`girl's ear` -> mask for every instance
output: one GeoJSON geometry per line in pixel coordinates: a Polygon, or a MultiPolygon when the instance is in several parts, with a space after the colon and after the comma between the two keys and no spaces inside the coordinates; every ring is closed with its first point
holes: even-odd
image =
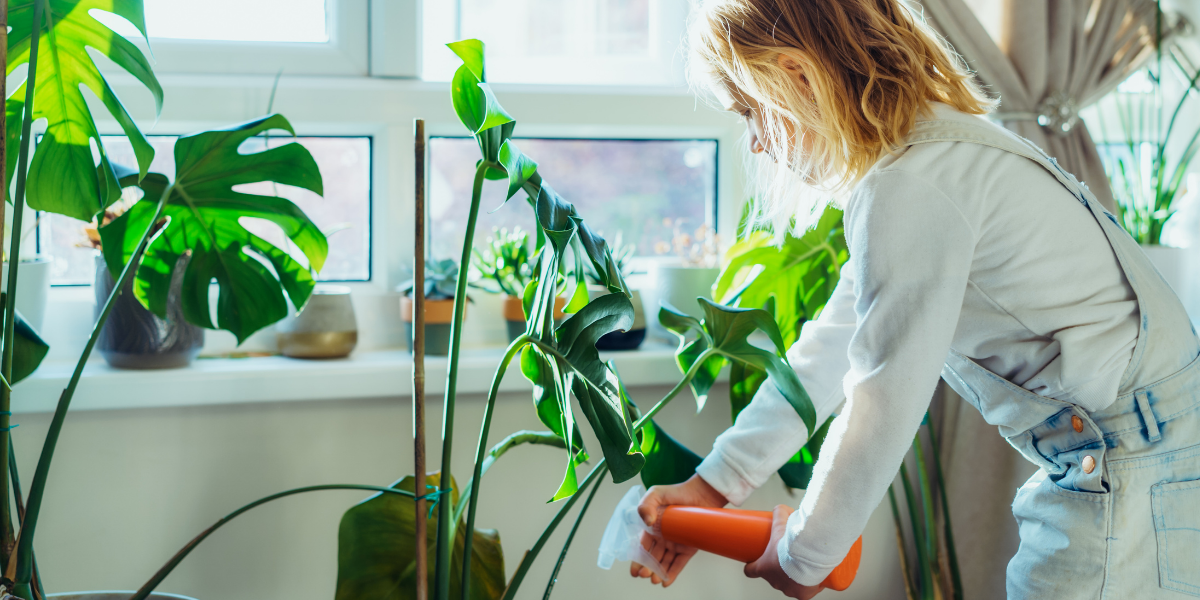
{"type": "Polygon", "coordinates": [[[796,57],[791,54],[782,51],[777,58],[778,65],[799,83],[805,86],[809,84],[805,71],[804,64],[796,57]]]}

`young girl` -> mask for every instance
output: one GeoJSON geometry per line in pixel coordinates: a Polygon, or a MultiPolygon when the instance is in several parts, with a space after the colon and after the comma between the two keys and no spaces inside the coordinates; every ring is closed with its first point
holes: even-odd
{"type": "MultiPolygon", "coordinates": [[[[900,0],[707,0],[691,24],[692,66],[728,108],[747,119],[751,152],[766,156],[771,169],[756,181],[767,206],[762,217],[803,229],[820,213],[826,196],[842,205],[851,258],[827,307],[787,353],[816,406],[818,424],[845,398],[845,406],[829,430],[811,484],[796,512],[779,506],[767,553],[744,570],[793,598],[809,599],[848,550],[885,494],[922,420],[940,375],[1039,470],[1017,493],[1013,506],[1022,541],[1007,570],[1009,599],[1183,598],[1200,596],[1200,374],[1200,343],[1181,304],[1135,243],[1087,189],[1032,144],[980,118],[993,108],[954,53],[900,0]]],[[[766,384],[687,483],[651,488],[640,504],[641,515],[651,525],[662,504],[738,505],[806,442],[809,432],[776,388],[766,384]]],[[[645,543],[667,568],[671,583],[695,551],[647,538],[645,543]]],[[[633,575],[660,580],[636,564],[633,575]]]]}

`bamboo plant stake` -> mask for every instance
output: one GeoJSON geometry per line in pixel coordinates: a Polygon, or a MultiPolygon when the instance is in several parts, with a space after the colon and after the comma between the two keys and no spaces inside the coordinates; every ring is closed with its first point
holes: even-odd
{"type": "MultiPolygon", "coordinates": [[[[7,480],[0,480],[0,533],[0,568],[6,563],[16,537],[11,516],[7,480]]],[[[7,24],[8,4],[7,0],[0,0],[0,61],[7,65],[7,24]]],[[[6,143],[7,137],[6,122],[0,122],[0,165],[6,165],[6,143]]],[[[5,213],[8,201],[0,200],[0,240],[4,239],[5,225],[5,213]]],[[[4,445],[4,449],[0,449],[0,462],[8,463],[11,458],[11,437],[4,445]]],[[[6,169],[0,169],[0,189],[8,190],[8,183],[6,169]]],[[[0,98],[7,98],[6,81],[0,79],[0,98]]],[[[9,415],[0,415],[0,426],[9,427],[9,415]]],[[[7,302],[0,297],[0,311],[7,302]]],[[[23,500],[18,497],[18,502],[23,500]]],[[[0,254],[4,253],[0,248],[0,254]]]]}
{"type": "Polygon", "coordinates": [[[425,124],[423,119],[414,119],[414,157],[415,161],[414,218],[415,229],[414,234],[413,323],[412,355],[413,379],[414,478],[415,506],[415,546],[414,563],[416,575],[416,600],[427,600],[428,594],[425,500],[425,414],[424,324],[425,320],[424,302],[425,194],[425,124]]]}

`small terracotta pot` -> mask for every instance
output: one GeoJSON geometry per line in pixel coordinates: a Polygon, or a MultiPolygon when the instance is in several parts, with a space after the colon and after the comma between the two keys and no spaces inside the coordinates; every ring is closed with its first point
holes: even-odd
{"type": "MultiPolygon", "coordinates": [[[[505,320],[510,341],[525,333],[526,323],[522,299],[518,297],[505,294],[503,298],[502,313],[505,320]]],[[[566,298],[556,296],[555,300],[553,318],[556,324],[560,323],[566,317],[562,311],[566,303],[566,298]]]]}
{"type": "MultiPolygon", "coordinates": [[[[449,352],[450,334],[454,310],[454,299],[444,299],[432,300],[427,298],[424,303],[425,313],[425,355],[446,356],[449,352]]],[[[405,324],[405,339],[410,351],[412,350],[413,330],[413,300],[407,296],[401,296],[400,311],[402,319],[405,324]]],[[[464,322],[467,316],[467,312],[464,306],[464,322]]]]}

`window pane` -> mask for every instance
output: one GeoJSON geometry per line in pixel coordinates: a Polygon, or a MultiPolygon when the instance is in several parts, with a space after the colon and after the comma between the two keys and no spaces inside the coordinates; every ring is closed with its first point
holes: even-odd
{"type": "Polygon", "coordinates": [[[488,79],[492,82],[531,83],[663,85],[681,83],[682,67],[678,50],[687,11],[686,0],[482,0],[425,0],[423,7],[424,23],[423,79],[447,82],[460,63],[444,45],[457,39],[478,38],[486,42],[489,66],[488,79]]]}
{"type": "MultiPolygon", "coordinates": [[[[601,140],[579,139],[519,139],[521,149],[539,163],[539,170],[554,189],[575,205],[590,227],[612,242],[619,232],[625,243],[637,244],[636,255],[654,255],[657,242],[670,242],[676,219],[689,231],[705,224],[714,226],[717,140],[601,140]]],[[[473,138],[431,138],[430,143],[430,198],[431,256],[438,258],[457,258],[461,248],[476,163],[480,152],[473,138]]],[[[534,218],[521,192],[498,211],[507,189],[507,181],[486,182],[476,232],[477,244],[491,234],[493,228],[518,226],[533,232],[534,218]]]]}
{"type": "MultiPolygon", "coordinates": [[[[269,194],[287,198],[299,206],[329,238],[329,254],[318,279],[325,281],[364,281],[370,279],[371,141],[370,137],[298,137],[295,141],[305,146],[313,155],[322,173],[325,197],[302,189],[265,183],[243,185],[234,189],[248,193],[269,194]]],[[[56,285],[88,285],[94,281],[93,250],[86,237],[83,222],[56,214],[47,214],[39,226],[39,250],[50,255],[54,263],[52,283],[56,285]]],[[[150,170],[174,178],[173,148],[176,136],[147,136],[157,152],[150,170]]],[[[128,165],[136,164],[131,146],[123,136],[102,136],[110,161],[128,165]]],[[[289,248],[282,231],[273,224],[255,219],[247,219],[242,222],[246,228],[282,248],[289,248]]],[[[243,145],[241,152],[254,152],[262,149],[262,138],[253,138],[243,145]]],[[[270,147],[293,142],[289,136],[270,137],[270,147]]],[[[307,263],[296,249],[297,259],[307,263]]]]}
{"type": "MultiPolygon", "coordinates": [[[[326,18],[326,0],[143,0],[147,33],[154,38],[223,41],[324,43],[329,41],[326,18]]],[[[114,19],[109,15],[93,12],[94,16],[125,36],[136,39],[141,34],[123,19],[114,19]]]]}

